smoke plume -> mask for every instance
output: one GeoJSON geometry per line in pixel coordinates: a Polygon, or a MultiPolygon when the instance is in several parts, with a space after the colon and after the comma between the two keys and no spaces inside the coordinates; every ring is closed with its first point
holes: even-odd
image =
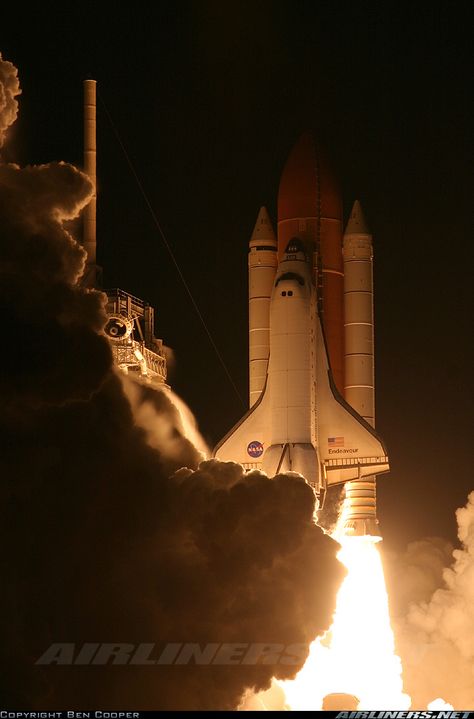
{"type": "Polygon", "coordinates": [[[389,552],[382,546],[383,560],[392,615],[399,617],[406,616],[409,606],[414,603],[426,602],[431,598],[436,589],[442,586],[444,569],[448,566],[452,558],[453,546],[447,541],[439,537],[428,537],[409,543],[405,551],[400,554],[389,552]]]}
{"type": "Polygon", "coordinates": [[[150,386],[141,384],[123,375],[122,380],[123,387],[131,406],[135,421],[145,432],[148,444],[158,450],[163,456],[182,463],[186,466],[194,466],[198,463],[196,457],[196,449],[198,453],[199,460],[207,459],[210,455],[210,451],[199,431],[195,419],[187,405],[172,390],[158,391],[150,386]],[[186,456],[190,451],[193,459],[187,460],[186,456]],[[166,406],[166,412],[162,411],[166,406]]]}
{"type": "Polygon", "coordinates": [[[430,701],[439,696],[459,710],[474,705],[474,492],[469,495],[466,507],[457,510],[458,536],[462,547],[452,552],[453,562],[449,568],[443,568],[450,547],[441,540],[429,540],[412,545],[408,563],[406,554],[399,567],[399,584],[403,589],[397,608],[400,613],[394,627],[398,652],[402,660],[405,689],[412,698],[412,708],[420,709],[426,707],[430,701]],[[406,566],[410,567],[407,580],[406,566]],[[409,595],[414,601],[408,603],[409,595]]]}
{"type": "Polygon", "coordinates": [[[120,378],[114,372],[109,344],[101,332],[104,322],[104,295],[77,285],[84,266],[84,251],[64,228],[63,220],[75,217],[91,196],[90,180],[69,164],[54,163],[37,167],[0,166],[0,288],[4,341],[1,358],[0,453],[1,500],[0,549],[2,572],[0,662],[0,690],[5,708],[40,709],[88,708],[185,709],[234,709],[247,689],[269,687],[272,676],[292,677],[304,662],[304,650],[296,663],[158,666],[47,666],[34,663],[52,643],[73,642],[78,650],[84,643],[152,643],[163,647],[169,642],[303,644],[303,649],[329,625],[343,571],[335,556],[338,545],[313,523],[314,496],[302,479],[281,475],[272,480],[259,473],[245,475],[239,465],[207,461],[198,466],[202,456],[186,437],[173,404],[163,393],[144,392],[153,412],[153,432],[135,417],[120,378]]]}
{"type": "Polygon", "coordinates": [[[1,52],[0,54],[0,147],[3,146],[7,129],[13,124],[16,119],[18,110],[18,103],[15,97],[21,94],[17,69],[11,62],[3,60],[1,52]]]}

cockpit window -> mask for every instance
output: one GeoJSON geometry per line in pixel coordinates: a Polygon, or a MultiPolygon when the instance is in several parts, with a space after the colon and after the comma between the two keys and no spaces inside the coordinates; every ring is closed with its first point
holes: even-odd
{"type": "Polygon", "coordinates": [[[277,287],[278,283],[284,280],[294,280],[298,282],[303,287],[305,283],[303,277],[295,273],[291,272],[287,272],[280,276],[276,283],[277,287]]]}
{"type": "Polygon", "coordinates": [[[303,242],[298,237],[294,237],[290,239],[290,240],[286,248],[285,253],[288,254],[295,254],[299,252],[305,253],[305,248],[303,242]]]}

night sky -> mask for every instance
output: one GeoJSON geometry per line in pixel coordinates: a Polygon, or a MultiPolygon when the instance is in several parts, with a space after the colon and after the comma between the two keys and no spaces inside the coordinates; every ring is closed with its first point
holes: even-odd
{"type": "Polygon", "coordinates": [[[374,235],[377,387],[377,427],[389,447],[392,472],[378,482],[379,515],[387,546],[397,547],[425,535],[455,536],[454,509],[463,505],[472,486],[472,212],[472,48],[468,4],[244,1],[136,4],[100,17],[71,6],[30,11],[27,20],[12,11],[3,18],[0,52],[18,67],[21,85],[20,112],[2,159],[23,164],[63,160],[82,165],[82,80],[89,77],[99,80],[98,135],[98,258],[104,269],[104,287],[120,287],[152,303],[157,311],[156,335],[175,351],[176,362],[170,382],[194,412],[211,447],[245,412],[215,353],[181,283],[118,142],[118,133],[244,403],[247,399],[247,246],[260,205],[266,205],[275,224],[279,175],[293,143],[302,131],[311,128],[329,152],[343,189],[345,219],[355,198],[360,200],[374,235]]]}

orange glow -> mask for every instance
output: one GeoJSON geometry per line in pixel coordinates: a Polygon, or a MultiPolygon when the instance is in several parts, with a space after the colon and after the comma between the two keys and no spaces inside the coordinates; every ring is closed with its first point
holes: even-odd
{"type": "Polygon", "coordinates": [[[359,537],[337,537],[342,546],[337,558],[348,568],[348,574],[339,591],[333,623],[326,635],[312,644],[309,657],[304,667],[294,680],[281,683],[289,705],[293,710],[310,710],[321,709],[325,695],[338,693],[357,696],[360,709],[408,709],[411,702],[410,697],[403,692],[401,661],[394,651],[394,640],[389,618],[388,601],[380,555],[374,538],[369,536],[359,537]]]}
{"type": "MultiPolygon", "coordinates": [[[[377,545],[380,538],[371,536],[349,537],[334,534],[334,538],[342,545],[337,557],[346,566],[348,573],[339,590],[332,625],[326,634],[312,643],[307,661],[293,681],[274,681],[271,689],[246,698],[244,709],[266,710],[271,708],[297,710],[403,710],[424,708],[411,706],[411,698],[403,691],[402,668],[400,659],[395,652],[394,638],[389,616],[388,599],[380,554],[377,545]],[[284,699],[276,694],[284,690],[284,699]],[[278,706],[271,706],[277,696],[278,706]]],[[[452,706],[440,697],[428,703],[427,710],[453,710],[452,706]]]]}

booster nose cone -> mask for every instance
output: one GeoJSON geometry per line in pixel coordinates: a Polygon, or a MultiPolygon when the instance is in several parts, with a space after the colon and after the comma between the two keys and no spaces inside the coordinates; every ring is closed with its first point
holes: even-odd
{"type": "Polygon", "coordinates": [[[261,206],[250,241],[250,248],[260,247],[277,248],[277,243],[268,212],[265,206],[261,206]]]}
{"type": "Polygon", "coordinates": [[[344,233],[346,236],[356,234],[371,235],[359,201],[357,199],[353,205],[349,219],[344,233]]]}

